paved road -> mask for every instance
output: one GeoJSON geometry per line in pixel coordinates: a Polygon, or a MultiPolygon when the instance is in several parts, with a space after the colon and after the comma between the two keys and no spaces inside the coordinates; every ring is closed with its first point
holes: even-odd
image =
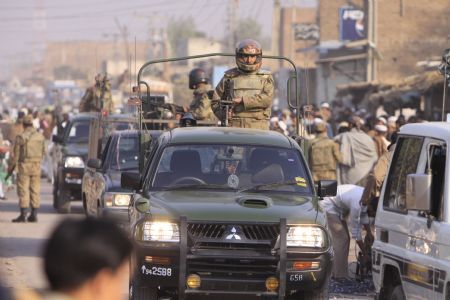
{"type": "MultiPolygon", "coordinates": [[[[41,199],[41,207],[39,211],[37,223],[12,223],[11,220],[18,216],[18,202],[15,190],[8,192],[6,201],[0,201],[0,281],[2,285],[10,289],[25,288],[29,288],[41,290],[45,289],[47,285],[42,269],[42,263],[41,254],[42,248],[49,234],[55,225],[63,218],[80,218],[85,216],[80,202],[76,202],[72,203],[72,214],[68,215],[57,215],[53,209],[52,202],[52,190],[51,185],[46,180],[42,180],[41,199]]],[[[329,299],[370,299],[374,297],[370,295],[365,296],[363,295],[354,296],[346,294],[334,294],[329,299]]],[[[124,299],[127,299],[127,284],[125,284],[123,289],[124,293],[124,299]]],[[[350,260],[354,260],[353,250],[351,250],[350,260]]]]}
{"type": "MultiPolygon", "coordinates": [[[[8,192],[6,201],[0,201],[0,278],[3,285],[9,288],[28,288],[43,289],[47,286],[44,275],[42,271],[42,264],[41,253],[43,245],[54,226],[63,218],[68,217],[56,214],[53,209],[52,202],[51,185],[42,179],[41,202],[41,207],[38,214],[38,223],[12,223],[11,220],[19,215],[18,201],[15,190],[8,192]]],[[[77,203],[74,207],[74,213],[69,217],[83,217],[83,210],[81,204],[77,203]]]]}

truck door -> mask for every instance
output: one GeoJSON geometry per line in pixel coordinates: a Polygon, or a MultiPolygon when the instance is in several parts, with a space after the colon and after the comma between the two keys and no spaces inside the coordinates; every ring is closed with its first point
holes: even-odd
{"type": "Polygon", "coordinates": [[[422,150],[422,154],[419,161],[417,173],[427,173],[429,167],[432,176],[431,191],[431,212],[417,211],[410,211],[408,214],[410,218],[409,231],[409,240],[406,247],[413,253],[411,261],[404,264],[404,280],[410,282],[412,294],[426,295],[426,299],[443,299],[446,272],[443,269],[442,261],[440,257],[446,250],[442,249],[442,238],[449,240],[448,236],[443,237],[443,232],[449,233],[445,228],[448,227],[444,222],[444,197],[446,154],[447,149],[445,142],[436,139],[426,138],[422,150]]]}

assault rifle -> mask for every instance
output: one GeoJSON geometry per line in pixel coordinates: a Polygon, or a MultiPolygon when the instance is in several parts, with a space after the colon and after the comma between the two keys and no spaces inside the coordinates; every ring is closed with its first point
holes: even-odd
{"type": "Polygon", "coordinates": [[[9,171],[5,177],[4,181],[7,181],[12,175],[16,167],[15,164],[9,171]]]}
{"type": "Polygon", "coordinates": [[[142,103],[142,109],[145,115],[152,115],[158,111],[158,115],[162,109],[166,109],[171,111],[171,112],[175,114],[178,113],[184,113],[184,109],[183,106],[178,105],[171,103],[165,103],[165,99],[164,96],[150,96],[150,98],[149,99],[146,95],[141,97],[142,103]]]}
{"type": "Polygon", "coordinates": [[[225,80],[224,85],[224,91],[221,98],[219,103],[221,111],[221,126],[224,127],[228,127],[229,122],[228,118],[230,117],[228,115],[231,109],[233,104],[233,100],[235,96],[234,93],[234,81],[229,78],[225,80]]]}

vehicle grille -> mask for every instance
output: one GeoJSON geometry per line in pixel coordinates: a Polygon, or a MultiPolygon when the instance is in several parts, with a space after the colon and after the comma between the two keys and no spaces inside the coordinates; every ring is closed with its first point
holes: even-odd
{"type": "MultiPolygon", "coordinates": [[[[279,234],[279,224],[260,224],[256,225],[250,224],[240,224],[239,226],[242,230],[242,232],[247,240],[255,241],[262,240],[273,240],[277,238],[279,234]]],[[[188,231],[193,239],[222,239],[226,233],[227,224],[212,224],[190,223],[188,226],[188,231]]]]}

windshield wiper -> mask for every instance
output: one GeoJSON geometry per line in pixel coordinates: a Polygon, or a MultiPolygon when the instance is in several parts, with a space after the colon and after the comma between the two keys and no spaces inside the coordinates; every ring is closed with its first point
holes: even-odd
{"type": "Polygon", "coordinates": [[[274,187],[286,185],[296,185],[299,183],[295,181],[284,181],[282,182],[276,182],[260,184],[249,186],[243,188],[238,191],[238,193],[239,193],[251,190],[258,190],[263,187],[274,187]]]}
{"type": "Polygon", "coordinates": [[[195,183],[197,184],[180,184],[169,186],[163,187],[164,190],[169,190],[188,189],[196,188],[203,189],[233,189],[230,187],[225,185],[213,184],[201,184],[195,183]]]}

